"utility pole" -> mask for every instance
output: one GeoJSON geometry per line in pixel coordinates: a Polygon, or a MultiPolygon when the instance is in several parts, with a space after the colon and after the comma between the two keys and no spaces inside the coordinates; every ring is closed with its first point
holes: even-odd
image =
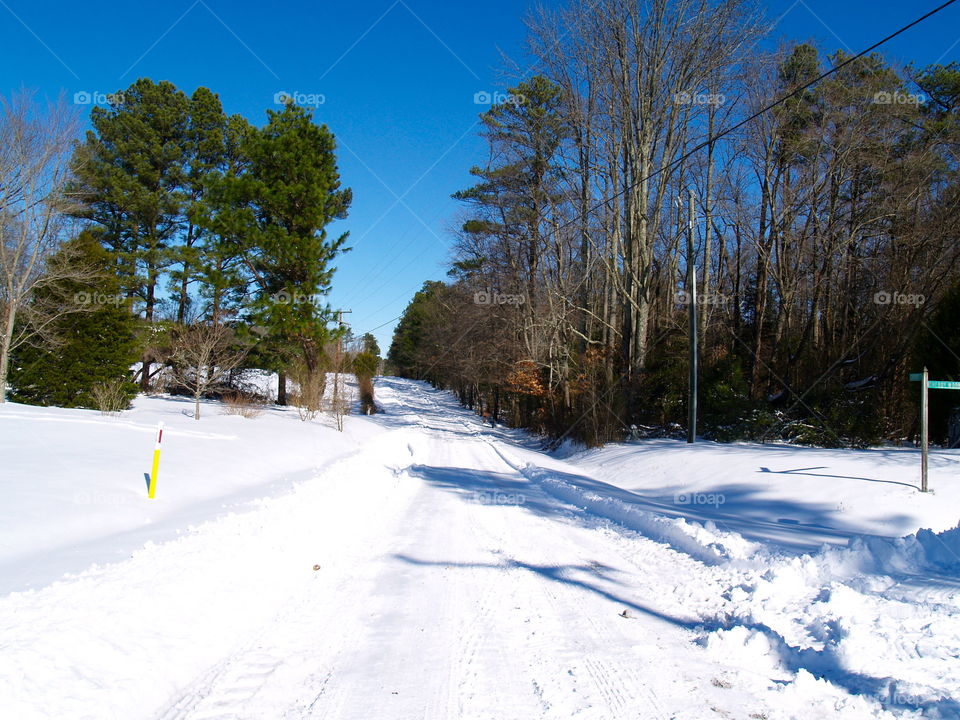
{"type": "Polygon", "coordinates": [[[696,273],[694,247],[695,203],[695,198],[693,190],[689,188],[688,193],[689,205],[688,216],[687,251],[687,298],[689,305],[689,386],[688,409],[688,426],[687,443],[695,443],[696,436],[697,414],[698,378],[698,333],[696,273]]]}
{"type": "MultiPolygon", "coordinates": [[[[338,431],[343,431],[343,416],[345,409],[341,400],[340,375],[343,369],[342,350],[342,335],[338,334],[336,346],[336,355],[334,371],[334,381],[332,401],[333,407],[333,411],[336,421],[338,431]]],[[[338,331],[345,325],[342,319],[343,314],[348,314],[352,312],[351,310],[338,310],[337,315],[338,331]]]]}
{"type": "MultiPolygon", "coordinates": [[[[344,323],[342,319],[343,314],[348,314],[352,313],[352,310],[337,310],[337,317],[338,329],[343,327],[346,324],[347,326],[351,325],[349,323],[344,323]]],[[[337,342],[337,351],[338,361],[342,351],[342,337],[338,337],[337,342]]]]}

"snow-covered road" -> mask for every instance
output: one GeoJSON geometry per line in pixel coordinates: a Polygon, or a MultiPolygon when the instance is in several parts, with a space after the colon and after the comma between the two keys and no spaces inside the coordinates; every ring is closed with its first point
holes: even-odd
{"type": "Polygon", "coordinates": [[[383,380],[378,385],[384,431],[285,495],[264,500],[252,511],[220,517],[167,544],[149,545],[129,558],[39,590],[0,598],[0,704],[2,717],[183,720],[305,718],[358,719],[701,718],[960,717],[960,581],[946,573],[885,574],[866,565],[879,552],[862,546],[798,558],[746,540],[733,533],[637,511],[577,484],[578,468],[511,442],[456,406],[450,397],[411,381],[383,380]]]}
{"type": "MultiPolygon", "coordinates": [[[[540,490],[504,460],[493,441],[413,385],[403,397],[405,408],[393,408],[391,422],[418,430],[397,430],[390,442],[398,452],[369,459],[392,468],[391,491],[369,499],[379,505],[347,553],[319,550],[321,568],[313,581],[284,602],[277,615],[257,631],[244,649],[202,673],[159,717],[169,720],[211,718],[670,718],[680,707],[695,715],[702,707],[725,702],[722,675],[691,642],[695,616],[684,616],[657,585],[664,576],[696,573],[698,563],[654,542],[641,546],[583,523],[578,513],[540,490]]],[[[752,704],[741,695],[733,705],[752,704]]]]}

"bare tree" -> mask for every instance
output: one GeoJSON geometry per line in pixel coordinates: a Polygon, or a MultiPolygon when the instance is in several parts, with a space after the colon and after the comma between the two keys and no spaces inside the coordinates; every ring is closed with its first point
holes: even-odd
{"type": "Polygon", "coordinates": [[[49,263],[50,258],[61,248],[69,228],[68,212],[76,209],[68,194],[72,144],[78,133],[77,115],[62,98],[44,107],[35,102],[30,93],[22,92],[7,99],[0,96],[0,404],[5,400],[10,354],[19,345],[44,336],[57,318],[65,313],[83,311],[84,305],[77,303],[31,303],[32,296],[39,288],[68,280],[90,280],[94,274],[90,269],[73,262],[49,263]]]}
{"type": "Polygon", "coordinates": [[[195,419],[200,420],[200,398],[213,387],[228,377],[232,371],[240,364],[247,353],[248,348],[238,344],[233,329],[226,325],[201,322],[196,322],[175,330],[173,351],[170,359],[173,365],[175,379],[191,390],[195,403],[195,419]]]}

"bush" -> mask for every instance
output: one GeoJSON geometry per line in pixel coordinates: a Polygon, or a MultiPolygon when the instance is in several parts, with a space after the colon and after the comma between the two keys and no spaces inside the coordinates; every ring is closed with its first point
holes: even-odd
{"type": "Polygon", "coordinates": [[[739,359],[731,355],[726,355],[709,362],[703,370],[700,385],[701,416],[704,434],[717,441],[724,442],[751,439],[766,431],[769,427],[749,397],[748,385],[739,359]]]}
{"type": "Polygon", "coordinates": [[[357,354],[353,361],[353,372],[359,379],[375,377],[379,361],[377,357],[367,352],[362,352],[357,354]]]}
{"type": "Polygon", "coordinates": [[[310,369],[304,361],[300,360],[294,362],[290,370],[290,377],[296,388],[288,399],[290,403],[296,406],[301,420],[306,422],[313,419],[321,412],[326,389],[326,371],[318,368],[310,369]]]}
{"type": "Polygon", "coordinates": [[[90,394],[97,408],[103,414],[119,413],[128,408],[132,397],[136,394],[137,389],[135,385],[126,378],[115,378],[115,379],[97,382],[90,388],[90,394]]]}
{"type": "Polygon", "coordinates": [[[376,407],[374,397],[374,385],[371,377],[359,377],[359,390],[361,406],[361,413],[365,415],[373,415],[376,411],[376,407]]]}
{"type": "Polygon", "coordinates": [[[237,391],[224,393],[222,400],[224,407],[223,414],[228,415],[238,415],[247,419],[254,419],[263,414],[265,405],[262,399],[257,395],[249,394],[237,391]]]}

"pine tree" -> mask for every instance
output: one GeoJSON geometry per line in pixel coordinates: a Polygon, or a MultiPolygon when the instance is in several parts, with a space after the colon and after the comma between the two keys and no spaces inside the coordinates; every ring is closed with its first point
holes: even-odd
{"type": "Polygon", "coordinates": [[[478,247],[482,247],[486,254],[478,259],[482,264],[500,263],[514,286],[503,290],[510,293],[526,292],[523,312],[532,313],[536,306],[537,275],[542,269],[544,247],[553,209],[559,197],[559,179],[555,161],[558,150],[569,132],[562,114],[563,100],[561,88],[544,76],[536,76],[511,89],[506,102],[496,104],[482,116],[483,135],[489,142],[496,164],[484,168],[475,167],[469,172],[480,180],[474,187],[456,193],[452,196],[471,205],[473,216],[462,226],[462,232],[478,247]]]}
{"type": "MultiPolygon", "coordinates": [[[[172,262],[171,249],[181,229],[187,195],[185,188],[189,150],[190,99],[171,83],[141,78],[117,95],[120,101],[109,107],[95,107],[91,113],[92,129],[77,150],[74,161],[74,172],[78,180],[77,195],[87,209],[81,215],[103,227],[102,242],[113,252],[125,294],[142,300],[144,320],[153,322],[158,305],[158,289],[164,269],[172,262]]],[[[149,366],[153,358],[144,356],[140,387],[149,388],[149,366]]]]}
{"type": "Polygon", "coordinates": [[[388,355],[388,359],[394,372],[402,377],[418,378],[422,362],[423,341],[429,321],[428,307],[436,294],[444,285],[440,281],[427,281],[410,302],[404,312],[394,332],[388,355]]]}
{"type": "Polygon", "coordinates": [[[224,177],[234,178],[242,174],[248,163],[243,153],[243,146],[254,129],[246,119],[239,115],[233,115],[226,119],[223,138],[222,156],[216,169],[211,169],[202,176],[202,192],[189,211],[190,220],[198,226],[202,239],[197,250],[194,275],[200,296],[207,304],[205,312],[214,323],[220,323],[224,317],[235,315],[247,293],[250,276],[249,269],[244,260],[244,239],[230,233],[227,225],[219,222],[216,216],[219,207],[229,207],[234,199],[228,195],[224,177]]]}
{"type": "Polygon", "coordinates": [[[330,239],[326,228],[333,220],[345,218],[352,198],[351,190],[342,188],[336,162],[334,137],[326,126],[314,124],[311,113],[292,104],[279,111],[268,111],[269,123],[263,128],[252,131],[241,144],[245,165],[242,172],[230,171],[218,182],[217,200],[209,215],[212,228],[222,236],[239,242],[244,263],[251,275],[255,293],[244,309],[247,319],[265,334],[263,352],[272,352],[278,370],[285,371],[294,351],[310,375],[320,372],[325,344],[332,336],[327,326],[334,316],[330,308],[321,301],[329,291],[334,268],[330,262],[345,250],[346,233],[330,239]]]}
{"type": "Polygon", "coordinates": [[[185,198],[184,187],[187,162],[190,100],[170,82],[155,83],[144,77],[116,95],[123,100],[109,107],[95,107],[91,112],[92,129],[77,150],[74,171],[79,181],[78,193],[88,208],[83,215],[103,227],[102,241],[116,255],[126,291],[144,302],[144,318],[153,320],[157,304],[157,289],[161,274],[169,259],[168,246],[179,231],[185,198]]]}
{"type": "Polygon", "coordinates": [[[208,89],[201,87],[196,90],[190,100],[188,126],[186,132],[187,147],[184,186],[186,208],[185,232],[180,243],[171,249],[170,256],[174,264],[170,272],[171,289],[177,304],[177,323],[186,323],[190,304],[189,286],[196,278],[201,253],[199,245],[204,241],[202,227],[195,222],[198,204],[202,202],[206,182],[212,172],[221,166],[226,152],[226,134],[227,118],[218,97],[208,89]]]}
{"type": "Polygon", "coordinates": [[[361,337],[362,347],[362,352],[369,354],[379,359],[381,351],[378,343],[374,335],[370,333],[366,333],[361,337]]]}
{"type": "Polygon", "coordinates": [[[120,280],[116,275],[111,254],[103,248],[93,232],[84,231],[50,259],[52,265],[62,262],[83,263],[99,271],[100,275],[91,281],[62,280],[38,290],[33,302],[81,303],[89,311],[63,314],[48,331],[57,340],[53,348],[25,345],[14,352],[11,377],[14,401],[32,404],[68,407],[98,407],[93,393],[98,383],[122,383],[121,392],[127,403],[136,394],[136,385],[124,381],[137,357],[135,334],[137,322],[123,293],[120,280]]]}

